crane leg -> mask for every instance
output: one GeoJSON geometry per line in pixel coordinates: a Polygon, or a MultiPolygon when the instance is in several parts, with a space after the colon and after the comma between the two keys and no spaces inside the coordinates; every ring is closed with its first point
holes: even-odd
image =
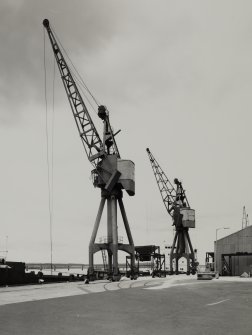
{"type": "Polygon", "coordinates": [[[175,247],[178,236],[178,232],[176,231],[172,247],[170,255],[170,273],[173,274],[173,267],[174,251],[175,247]]]}
{"type": "Polygon", "coordinates": [[[130,228],[126,213],[122,199],[123,198],[118,198],[118,202],[120,207],[120,209],[124,224],[128,239],[129,243],[132,248],[131,257],[131,269],[133,272],[133,278],[134,276],[136,271],[135,266],[135,251],[134,244],[130,228]]]}
{"type": "Polygon", "coordinates": [[[118,276],[119,275],[118,262],[118,237],[117,218],[117,200],[115,196],[111,196],[111,214],[112,234],[112,243],[113,263],[113,276],[116,281],[118,276]]]}
{"type": "Polygon", "coordinates": [[[195,274],[196,270],[195,254],[193,249],[192,245],[188,231],[187,230],[186,235],[188,241],[190,252],[190,258],[192,261],[192,269],[190,271],[193,273],[191,274],[195,274]]]}
{"type": "Polygon", "coordinates": [[[95,223],[91,237],[89,245],[89,274],[93,274],[94,268],[94,256],[93,258],[94,250],[94,245],[96,237],[100,222],[106,199],[103,197],[102,196],[100,203],[96,219],[95,223]]]}
{"type": "MultiPolygon", "coordinates": [[[[107,242],[108,244],[112,243],[112,224],[111,220],[112,214],[111,200],[109,197],[107,200],[107,242]]],[[[112,252],[108,247],[107,253],[108,251],[108,272],[110,276],[112,273],[112,268],[113,256],[112,252]]]]}
{"type": "Polygon", "coordinates": [[[179,273],[179,268],[178,264],[179,260],[179,258],[176,254],[175,262],[176,266],[175,264],[175,274],[178,275],[179,273]]]}

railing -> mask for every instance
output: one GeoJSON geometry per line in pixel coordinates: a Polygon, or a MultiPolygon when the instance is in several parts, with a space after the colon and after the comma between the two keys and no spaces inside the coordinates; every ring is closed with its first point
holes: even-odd
{"type": "MultiPolygon", "coordinates": [[[[42,263],[27,263],[25,266],[27,271],[30,270],[39,270],[41,271],[46,270],[50,270],[52,266],[53,271],[59,271],[65,269],[69,271],[72,270],[86,270],[90,267],[89,266],[88,264],[77,264],[73,263],[65,264],[56,263],[58,264],[42,263]]],[[[144,268],[149,269],[150,269],[154,266],[151,262],[147,262],[143,264],[139,263],[139,268],[144,269],[144,268]]],[[[97,264],[95,265],[94,266],[95,270],[103,270],[105,265],[101,264],[97,264]]],[[[120,270],[124,270],[126,268],[126,264],[122,263],[118,265],[120,270]]]]}
{"type": "MultiPolygon", "coordinates": [[[[104,236],[99,238],[99,243],[107,243],[105,244],[109,243],[112,243],[112,237],[104,236]]],[[[123,236],[118,236],[118,243],[123,243],[123,236]]]]}

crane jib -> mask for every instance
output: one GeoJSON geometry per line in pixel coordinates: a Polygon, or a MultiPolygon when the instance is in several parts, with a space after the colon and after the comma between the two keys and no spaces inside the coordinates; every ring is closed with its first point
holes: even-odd
{"type": "Polygon", "coordinates": [[[103,143],[90,116],[85,104],[80,94],[77,86],[75,82],[68,66],[61,51],[47,19],[43,20],[43,24],[47,31],[57,63],[61,76],[67,95],[75,120],[79,133],[82,139],[85,150],[90,161],[97,165],[101,156],[104,155],[103,143]]]}

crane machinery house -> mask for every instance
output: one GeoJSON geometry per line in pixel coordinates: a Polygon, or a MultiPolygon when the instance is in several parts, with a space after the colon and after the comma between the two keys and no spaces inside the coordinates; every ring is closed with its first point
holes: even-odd
{"type": "Polygon", "coordinates": [[[191,228],[195,228],[195,210],[190,208],[182,208],[181,207],[180,212],[183,216],[182,219],[182,223],[183,227],[191,228]]]}
{"type": "Polygon", "coordinates": [[[130,160],[118,159],[117,155],[108,155],[104,160],[100,162],[95,170],[93,170],[94,178],[93,177],[94,182],[94,186],[99,187],[105,186],[105,189],[109,191],[113,188],[116,183],[121,185],[122,189],[125,189],[130,196],[133,196],[135,193],[135,164],[130,160]]]}

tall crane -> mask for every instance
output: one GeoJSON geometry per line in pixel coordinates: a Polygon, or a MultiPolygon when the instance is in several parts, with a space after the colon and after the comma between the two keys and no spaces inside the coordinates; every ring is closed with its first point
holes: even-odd
{"type": "Polygon", "coordinates": [[[135,183],[134,172],[135,166],[133,162],[129,160],[124,160],[120,158],[118,147],[115,140],[115,136],[118,132],[114,133],[110,123],[108,110],[102,105],[98,106],[98,115],[103,123],[103,135],[101,139],[92,120],[68,65],[60,48],[54,33],[51,28],[48,20],[44,19],[43,24],[48,34],[61,77],[82,142],[89,161],[93,164],[92,176],[94,186],[101,188],[101,198],[99,207],[89,245],[89,268],[88,272],[91,280],[95,276],[94,265],[94,254],[99,251],[106,250],[108,257],[108,269],[109,275],[112,280],[120,280],[120,275],[118,261],[118,250],[124,251],[130,255],[131,263],[132,276],[135,276],[135,248],[123,201],[123,189],[125,189],[130,196],[134,196],[135,192],[135,183]],[[104,208],[106,202],[107,204],[107,235],[102,243],[96,243],[96,238],[102,215],[104,208]],[[120,209],[128,240],[128,243],[124,244],[118,241],[117,212],[118,203],[120,209]]]}
{"type": "Polygon", "coordinates": [[[195,253],[193,249],[189,234],[189,228],[195,228],[195,211],[191,209],[181,181],[176,178],[174,180],[175,188],[171,183],[153,155],[148,148],[146,149],[156,180],[163,202],[168,213],[172,218],[175,229],[175,234],[170,254],[170,270],[171,274],[174,273],[173,264],[175,259],[175,273],[179,274],[179,267],[178,263],[180,258],[184,257],[187,261],[187,274],[194,273],[195,275],[196,269],[195,253]]]}

